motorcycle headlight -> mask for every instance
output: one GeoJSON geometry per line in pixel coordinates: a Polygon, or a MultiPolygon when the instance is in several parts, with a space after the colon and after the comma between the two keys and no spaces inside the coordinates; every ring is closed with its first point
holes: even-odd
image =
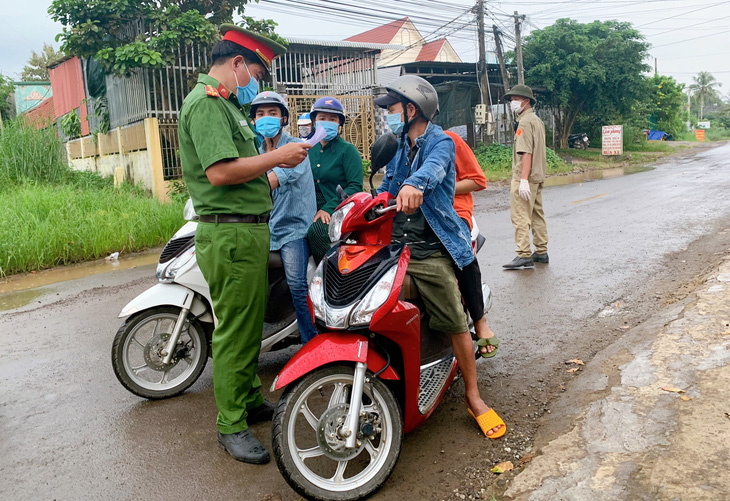
{"type": "Polygon", "coordinates": [[[184,220],[189,221],[194,221],[198,219],[198,215],[195,211],[191,197],[190,199],[189,197],[184,207],[183,214],[184,220]]]}
{"type": "Polygon", "coordinates": [[[383,305],[390,295],[397,272],[398,267],[397,265],[390,268],[381,278],[378,282],[358,304],[353,310],[350,316],[349,326],[362,326],[369,325],[372,319],[373,314],[383,305]]]}
{"type": "Polygon", "coordinates": [[[319,264],[310,282],[309,289],[309,296],[312,303],[315,317],[320,321],[325,322],[325,301],[323,285],[324,265],[325,260],[322,260],[319,264]]]}
{"type": "Polygon", "coordinates": [[[172,282],[179,270],[187,264],[192,259],[195,254],[195,247],[193,244],[191,247],[175,258],[166,263],[162,263],[157,265],[156,275],[159,281],[167,283],[168,282],[172,282]]]}
{"type": "Polygon", "coordinates": [[[354,202],[351,202],[336,210],[332,215],[329,224],[328,234],[331,242],[336,242],[340,241],[342,236],[341,232],[342,224],[346,216],[354,206],[354,202]]]}

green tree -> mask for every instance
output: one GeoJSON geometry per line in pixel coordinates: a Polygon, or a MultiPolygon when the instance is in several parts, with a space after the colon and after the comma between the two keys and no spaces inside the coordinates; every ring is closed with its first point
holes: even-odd
{"type": "MultiPolygon", "coordinates": [[[[92,57],[98,61],[106,72],[123,75],[135,68],[161,68],[172,63],[177,47],[193,44],[210,45],[219,39],[217,25],[232,21],[234,13],[242,14],[245,6],[252,0],[142,0],[138,1],[120,0],[53,0],[48,11],[52,18],[64,26],[63,31],[55,38],[62,41],[61,48],[63,52],[81,57],[92,57]]],[[[272,20],[256,21],[251,18],[245,18],[242,24],[256,31],[267,29],[273,30],[276,25],[272,20]]]]}
{"type": "Polygon", "coordinates": [[[10,101],[10,97],[14,92],[14,87],[13,82],[11,79],[0,74],[0,119],[5,119],[12,118],[15,113],[15,109],[10,101]]]}
{"type": "Polygon", "coordinates": [[[523,58],[526,71],[526,81],[529,85],[546,87],[547,91],[541,99],[541,104],[552,108],[556,118],[560,147],[567,148],[567,139],[577,119],[582,116],[590,115],[605,123],[630,112],[647,88],[647,79],[641,74],[650,68],[643,62],[647,54],[648,45],[641,34],[629,23],[614,21],[596,21],[586,24],[568,19],[560,19],[554,24],[541,30],[536,30],[526,37],[523,47],[523,58]]]}
{"type": "Polygon", "coordinates": [[[685,123],[686,117],[683,111],[684,107],[684,96],[683,92],[684,84],[679,83],[672,77],[660,75],[654,75],[651,79],[651,86],[649,111],[654,120],[657,131],[658,130],[664,131],[674,136],[676,136],[685,129],[685,123]]]}
{"type": "Polygon", "coordinates": [[[689,86],[689,89],[694,91],[699,95],[700,103],[699,119],[702,120],[704,116],[704,112],[705,100],[708,95],[716,95],[716,88],[722,85],[720,82],[716,81],[715,77],[708,72],[700,72],[697,76],[693,78],[694,83],[689,86]]]}
{"type": "Polygon", "coordinates": [[[20,75],[21,80],[26,81],[48,81],[49,77],[48,66],[54,63],[64,57],[63,53],[55,50],[50,44],[44,43],[42,51],[38,53],[32,50],[32,54],[27,63],[24,67],[20,75]]]}

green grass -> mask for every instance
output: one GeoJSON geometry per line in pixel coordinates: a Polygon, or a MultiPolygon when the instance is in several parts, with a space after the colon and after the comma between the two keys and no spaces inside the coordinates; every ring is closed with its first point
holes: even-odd
{"type": "MultiPolygon", "coordinates": [[[[706,141],[712,141],[725,140],[730,139],[730,129],[718,128],[710,129],[706,129],[705,133],[706,141]]],[[[696,141],[695,131],[688,131],[680,134],[677,138],[677,140],[688,141],[696,141]]]]}
{"type": "MultiPolygon", "coordinates": [[[[474,151],[476,157],[488,181],[497,181],[510,179],[512,175],[512,149],[503,145],[497,144],[491,144],[489,145],[480,145],[474,151]]],[[[552,150],[547,148],[548,175],[572,171],[572,167],[568,165],[552,150]]]]}
{"type": "Polygon", "coordinates": [[[26,184],[0,195],[0,276],[30,271],[103,257],[115,251],[126,252],[137,251],[156,246],[168,240],[182,223],[182,203],[163,204],[131,187],[119,189],[112,187],[85,189],[70,185],[41,185],[26,184]]]}
{"type": "Polygon", "coordinates": [[[54,183],[63,182],[67,176],[69,170],[65,163],[63,146],[56,137],[55,132],[52,128],[39,131],[26,125],[20,120],[10,120],[4,122],[4,127],[0,132],[0,191],[4,187],[29,180],[40,182],[54,183]]]}
{"type": "Polygon", "coordinates": [[[73,171],[66,166],[63,157],[63,148],[53,132],[37,131],[14,122],[6,122],[5,132],[0,133],[0,276],[30,271],[103,257],[115,251],[126,252],[138,251],[164,243],[181,225],[184,200],[176,198],[169,204],[162,204],[142,190],[127,184],[115,189],[110,178],[103,178],[93,173],[73,171]]]}

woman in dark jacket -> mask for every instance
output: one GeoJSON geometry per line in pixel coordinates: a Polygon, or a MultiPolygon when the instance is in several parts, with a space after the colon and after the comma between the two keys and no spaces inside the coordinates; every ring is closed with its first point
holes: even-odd
{"type": "Polygon", "coordinates": [[[348,196],[363,190],[362,158],[355,146],[341,138],[340,135],[345,119],[344,109],[340,101],[332,97],[322,97],[315,102],[310,114],[314,129],[324,128],[327,134],[323,140],[309,150],[309,158],[315,185],[317,204],[317,212],[308,232],[310,251],[318,264],[331,246],[328,234],[328,227],[331,215],[341,201],[337,191],[337,185],[341,186],[348,196]]]}

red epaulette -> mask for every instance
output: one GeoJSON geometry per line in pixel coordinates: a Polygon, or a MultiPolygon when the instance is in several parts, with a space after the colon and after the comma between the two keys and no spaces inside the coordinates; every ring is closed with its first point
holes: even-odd
{"type": "Polygon", "coordinates": [[[210,85],[205,85],[205,89],[207,96],[212,97],[220,97],[220,95],[217,89],[210,85]]]}

